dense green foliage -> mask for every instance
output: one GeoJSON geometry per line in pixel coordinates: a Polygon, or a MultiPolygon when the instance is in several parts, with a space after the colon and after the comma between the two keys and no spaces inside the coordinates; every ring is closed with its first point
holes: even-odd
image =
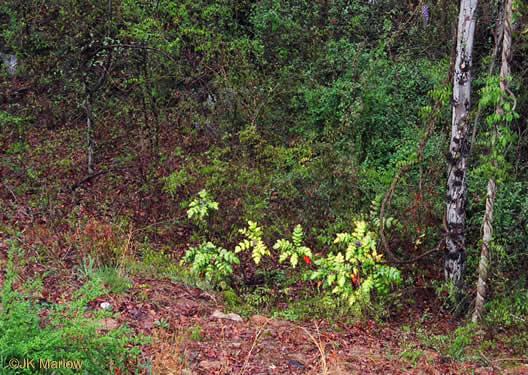
{"type": "MultiPolygon", "coordinates": [[[[336,256],[331,252],[327,257],[313,256],[311,249],[303,245],[304,234],[301,226],[297,224],[292,234],[292,242],[285,239],[278,239],[273,248],[279,251],[279,265],[288,259],[291,267],[295,269],[302,258],[304,265],[311,265],[312,261],[317,268],[309,271],[305,270],[302,278],[318,281],[318,286],[331,291],[331,295],[336,295],[347,304],[354,307],[358,314],[371,303],[371,294],[375,289],[379,296],[387,295],[391,290],[392,284],[399,284],[402,280],[400,271],[395,268],[379,263],[383,256],[376,251],[376,235],[367,230],[367,224],[363,221],[357,221],[354,233],[338,233],[333,243],[337,244],[344,244],[346,248],[345,253],[338,251],[336,256]]],[[[224,288],[229,286],[226,282],[233,272],[233,264],[240,264],[240,260],[235,254],[250,250],[253,261],[258,266],[264,256],[271,256],[270,251],[262,240],[263,231],[256,223],[249,221],[247,227],[239,231],[246,239],[242,240],[235,248],[234,252],[216,246],[210,242],[204,243],[198,248],[192,247],[186,253],[182,262],[192,264],[192,272],[197,275],[224,288]]],[[[191,204],[190,213],[197,206],[191,204]]],[[[216,206],[216,201],[209,204],[216,206]]]]}
{"type": "Polygon", "coordinates": [[[346,246],[345,253],[339,252],[335,256],[332,252],[325,258],[315,260],[315,264],[320,267],[309,276],[313,280],[322,280],[322,288],[331,289],[332,294],[340,295],[351,305],[357,304],[365,306],[371,302],[371,294],[374,289],[381,296],[388,294],[392,285],[401,283],[402,279],[399,271],[393,267],[378,263],[382,259],[382,254],[377,254],[375,236],[372,232],[368,232],[366,222],[356,222],[356,228],[352,234],[344,233],[339,233],[334,242],[346,246]]]}
{"type": "Polygon", "coordinates": [[[74,301],[65,305],[42,306],[31,295],[32,290],[40,285],[25,285],[29,290],[23,293],[12,288],[17,277],[11,254],[5,281],[1,291],[2,310],[0,314],[0,354],[2,369],[8,369],[13,374],[36,374],[54,367],[53,362],[64,361],[71,361],[74,367],[70,369],[61,364],[60,374],[107,374],[115,369],[125,370],[128,364],[134,361],[138,353],[137,349],[129,346],[133,341],[129,335],[131,331],[124,326],[103,334],[99,332],[105,327],[101,322],[105,314],[99,313],[91,318],[86,317],[87,303],[106,293],[99,282],[87,282],[74,296],[74,301]],[[16,369],[11,366],[15,358],[22,368],[16,369]],[[45,316],[40,315],[45,309],[49,310],[45,316]],[[32,365],[24,365],[25,361],[31,361],[32,365]]]}
{"type": "MultiPolygon", "coordinates": [[[[76,270],[115,288],[115,293],[124,293],[130,284],[115,275],[116,265],[128,256],[141,258],[148,269],[162,269],[161,263],[189,264],[192,274],[250,297],[259,307],[277,285],[274,302],[298,303],[302,298],[320,297],[327,307],[344,300],[361,306],[380,302],[405,281],[410,285],[424,278],[442,279],[442,253],[436,252],[408,267],[384,264],[386,248],[377,232],[383,229],[389,251],[402,259],[411,259],[436,246],[443,235],[446,159],[449,128],[453,39],[458,4],[451,1],[340,0],[326,1],[294,0],[141,1],[137,0],[4,0],[0,5],[0,50],[14,54],[21,60],[15,77],[0,75],[0,171],[8,189],[0,197],[16,201],[4,214],[5,222],[17,223],[19,201],[29,202],[33,221],[59,237],[74,250],[76,270]],[[86,177],[87,137],[94,141],[97,176],[86,177]],[[426,21],[422,5],[431,10],[426,21]],[[143,245],[129,246],[135,239],[143,245]],[[294,286],[303,293],[290,293],[294,286]]],[[[474,57],[475,101],[481,109],[469,168],[467,216],[468,287],[474,287],[487,178],[494,175],[500,183],[495,216],[488,324],[513,325],[516,316],[527,319],[526,283],[528,228],[528,87],[527,6],[515,0],[515,39],[511,86],[513,96],[501,96],[496,73],[487,74],[499,1],[482,0],[474,57]],[[500,121],[499,135],[492,148],[490,127],[500,121]],[[493,112],[500,102],[506,114],[500,119],[493,112]]],[[[40,341],[38,308],[15,293],[7,280],[4,285],[3,324],[11,328],[29,310],[28,335],[40,341]],[[17,299],[16,309],[6,308],[17,299]]],[[[34,251],[51,263],[62,263],[61,246],[42,241],[34,251]]],[[[14,233],[13,224],[1,223],[0,231],[14,233]]],[[[4,329],[5,337],[15,341],[20,335],[4,329]]],[[[108,351],[121,351],[117,341],[110,342],[108,351]]],[[[50,320],[49,331],[66,322],[50,320]]],[[[167,267],[164,276],[175,272],[176,266],[167,267]]],[[[53,338],[58,340],[66,331],[57,330],[53,338]]],[[[1,355],[24,353],[29,347],[1,355]]]]}

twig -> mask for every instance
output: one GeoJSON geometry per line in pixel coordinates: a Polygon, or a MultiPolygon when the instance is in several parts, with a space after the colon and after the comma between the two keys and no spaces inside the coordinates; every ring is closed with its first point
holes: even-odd
{"type": "Polygon", "coordinates": [[[122,48],[129,49],[134,49],[151,50],[157,53],[162,55],[170,60],[174,61],[175,62],[178,60],[172,56],[164,51],[161,50],[157,48],[143,45],[133,44],[111,44],[113,45],[109,45],[101,46],[95,50],[95,51],[90,54],[90,58],[94,56],[98,53],[103,50],[122,48]]]}
{"type": "Polygon", "coordinates": [[[257,333],[250,349],[248,353],[245,361],[243,366],[240,371],[240,375],[242,375],[246,372],[250,357],[252,353],[252,352],[256,346],[259,337],[262,333],[264,329],[267,325],[267,321],[262,327],[260,327],[257,333]]]}
{"type": "Polygon", "coordinates": [[[480,349],[479,352],[479,353],[491,367],[495,370],[500,370],[495,366],[493,364],[493,362],[488,359],[480,349]]]}
{"type": "Polygon", "coordinates": [[[15,201],[15,203],[18,203],[18,199],[14,192],[12,190],[8,185],[4,183],[5,184],[3,184],[6,188],[12,195],[15,201]]]}
{"type": "Polygon", "coordinates": [[[509,361],[515,361],[524,362],[528,362],[528,357],[525,356],[524,358],[501,358],[493,360],[492,362],[509,361]]]}
{"type": "Polygon", "coordinates": [[[406,166],[401,168],[391,184],[390,188],[385,197],[381,206],[380,213],[379,221],[380,225],[380,236],[386,253],[395,261],[400,261],[390,249],[386,239],[384,235],[384,213],[386,205],[390,206],[390,202],[392,198],[393,193],[398,182],[401,177],[411,166],[406,166]],[[387,201],[389,204],[387,205],[387,201]]]}
{"type": "Polygon", "coordinates": [[[511,96],[514,102],[513,106],[511,110],[513,113],[515,110],[517,105],[517,101],[516,97],[511,90],[507,87],[504,87],[505,91],[511,96]]]}
{"type": "Polygon", "coordinates": [[[318,336],[318,341],[305,327],[299,326],[309,337],[316,346],[321,356],[321,365],[322,369],[321,370],[321,374],[324,375],[328,374],[328,370],[326,361],[325,346],[321,341],[319,328],[318,327],[317,323],[315,323],[316,329],[318,336]]]}
{"type": "Polygon", "coordinates": [[[445,236],[446,238],[445,234],[444,236],[440,241],[436,248],[435,248],[424,253],[412,259],[403,261],[401,260],[395,260],[383,262],[377,262],[377,264],[406,264],[413,263],[420,259],[425,257],[428,255],[442,250],[442,249],[445,245],[445,236]]]}
{"type": "Polygon", "coordinates": [[[134,230],[133,232],[135,233],[139,233],[144,231],[152,227],[163,224],[168,223],[174,224],[177,220],[177,218],[169,218],[171,219],[162,220],[158,221],[140,228],[134,230]]]}
{"type": "Polygon", "coordinates": [[[106,170],[94,173],[88,176],[82,180],[75,184],[70,187],[70,188],[72,192],[85,183],[86,183],[99,176],[102,175],[109,173],[113,171],[112,169],[108,169],[110,170],[106,170]]]}
{"type": "Polygon", "coordinates": [[[413,11],[410,16],[406,21],[400,28],[400,29],[393,33],[387,43],[387,48],[392,61],[393,59],[394,61],[390,47],[390,45],[394,38],[404,30],[417,13],[417,11],[420,7],[422,3],[420,0],[420,2],[413,11]]]}

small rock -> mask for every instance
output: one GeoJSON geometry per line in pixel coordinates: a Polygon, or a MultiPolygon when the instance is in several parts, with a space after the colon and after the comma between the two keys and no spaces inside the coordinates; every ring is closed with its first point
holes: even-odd
{"type": "Polygon", "coordinates": [[[100,305],[100,306],[103,310],[107,310],[112,309],[112,307],[111,303],[107,302],[102,302],[100,305]]]}
{"type": "Polygon", "coordinates": [[[306,362],[306,357],[301,353],[290,353],[288,356],[289,359],[302,364],[306,362]]]}
{"type": "Polygon", "coordinates": [[[215,310],[211,316],[213,318],[223,319],[228,320],[239,322],[243,321],[243,320],[240,316],[240,315],[232,313],[230,314],[225,314],[217,310],[215,310]]]}
{"type": "Polygon", "coordinates": [[[290,359],[289,364],[296,368],[300,370],[304,370],[305,366],[301,363],[295,360],[291,360],[290,359]]]}

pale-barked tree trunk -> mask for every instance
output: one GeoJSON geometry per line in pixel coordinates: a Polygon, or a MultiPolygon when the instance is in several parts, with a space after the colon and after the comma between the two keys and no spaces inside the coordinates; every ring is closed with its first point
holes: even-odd
{"type": "MultiPolygon", "coordinates": [[[[490,261],[490,245],[493,234],[493,216],[497,185],[494,178],[490,177],[487,188],[486,204],[482,227],[483,229],[481,255],[479,266],[479,277],[477,283],[477,293],[475,301],[475,305],[472,317],[472,322],[477,322],[481,316],[483,309],[486,292],[486,287],[490,261]]],[[[502,91],[506,94],[511,73],[510,71],[511,51],[512,37],[511,33],[512,7],[512,0],[506,0],[504,6],[504,10],[502,48],[500,76],[500,86],[502,91]]],[[[491,148],[495,147],[495,140],[498,135],[496,126],[494,124],[491,148]]],[[[496,108],[496,113],[502,116],[503,110],[499,104],[496,108]]],[[[497,162],[494,158],[492,162],[493,167],[497,168],[497,162]]]]}
{"type": "Polygon", "coordinates": [[[470,98],[471,90],[471,81],[472,55],[476,22],[476,13],[478,0],[461,0],[457,36],[457,50],[453,88],[453,106],[451,132],[451,136],[448,155],[448,176],[446,217],[447,227],[446,246],[447,250],[444,267],[446,280],[451,280],[454,284],[456,292],[457,303],[461,304],[463,297],[465,263],[466,259],[465,238],[466,203],[467,191],[466,176],[470,147],[469,131],[470,125],[469,115],[471,106],[470,98]]]}

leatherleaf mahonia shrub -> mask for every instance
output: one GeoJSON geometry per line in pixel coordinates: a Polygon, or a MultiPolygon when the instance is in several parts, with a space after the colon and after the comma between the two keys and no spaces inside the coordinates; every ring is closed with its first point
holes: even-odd
{"type": "Polygon", "coordinates": [[[204,242],[198,247],[192,247],[187,251],[183,260],[182,263],[192,264],[191,272],[194,274],[204,278],[208,281],[218,285],[223,286],[226,280],[233,272],[233,264],[240,264],[239,258],[232,252],[217,246],[210,242],[204,242]]]}
{"type": "Polygon", "coordinates": [[[357,221],[355,230],[352,234],[346,233],[338,233],[333,243],[345,246],[345,251],[331,252],[325,257],[313,260],[318,268],[309,275],[309,279],[318,281],[318,286],[343,299],[350,305],[366,306],[371,300],[371,295],[375,291],[380,295],[385,295],[389,293],[392,285],[399,284],[402,280],[400,271],[393,267],[380,263],[383,256],[376,251],[375,233],[367,231],[367,224],[363,221],[357,221]]]}
{"type": "MultiPolygon", "coordinates": [[[[263,230],[254,222],[248,220],[248,227],[239,231],[244,237],[232,252],[217,246],[210,242],[188,249],[183,262],[192,265],[191,271],[199,277],[204,278],[222,288],[226,288],[233,272],[233,265],[241,264],[237,254],[247,251],[251,252],[251,258],[258,267],[264,267],[261,261],[264,257],[272,257],[278,254],[277,265],[287,261],[292,270],[296,268],[300,259],[304,261],[300,271],[304,280],[310,280],[316,282],[319,289],[324,292],[360,312],[371,303],[372,295],[383,296],[389,294],[393,286],[402,282],[400,270],[382,263],[383,255],[376,252],[376,235],[368,229],[368,224],[361,220],[355,222],[355,230],[351,233],[337,233],[334,242],[334,250],[322,257],[303,244],[304,235],[302,227],[298,225],[294,228],[291,241],[284,239],[278,239],[273,247],[278,253],[273,254],[263,240],[263,230]]],[[[266,262],[267,267],[273,267],[274,262],[266,262]]]]}

